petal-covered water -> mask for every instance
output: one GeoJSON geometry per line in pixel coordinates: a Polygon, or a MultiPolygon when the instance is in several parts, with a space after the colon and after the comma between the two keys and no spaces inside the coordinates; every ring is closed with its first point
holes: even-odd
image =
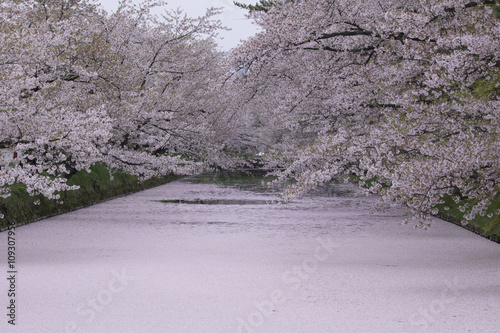
{"type": "MultiPolygon", "coordinates": [[[[236,181],[227,175],[223,176],[228,182],[220,183],[220,173],[179,181],[18,228],[18,322],[14,332],[312,332],[497,332],[500,304],[500,249],[498,245],[452,224],[437,220],[429,231],[420,231],[401,223],[407,213],[402,209],[373,210],[378,198],[358,195],[350,184],[335,184],[287,204],[274,204],[276,191],[261,187],[269,180],[256,177],[236,181]]],[[[1,332],[13,332],[4,319],[0,324],[1,332]]],[[[6,258],[1,261],[2,270],[6,271],[6,258]]],[[[7,291],[6,279],[2,281],[1,289],[7,291]]]]}

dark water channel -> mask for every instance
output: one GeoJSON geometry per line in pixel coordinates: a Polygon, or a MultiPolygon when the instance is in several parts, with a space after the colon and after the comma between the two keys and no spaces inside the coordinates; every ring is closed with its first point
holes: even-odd
{"type": "MultiPolygon", "coordinates": [[[[193,184],[210,184],[217,185],[221,187],[229,187],[244,191],[248,191],[256,193],[276,195],[276,197],[288,186],[295,183],[293,179],[282,184],[277,184],[273,182],[277,177],[267,176],[267,171],[257,170],[241,170],[237,171],[226,171],[208,172],[181,180],[193,184]]],[[[272,202],[269,200],[222,199],[218,198],[208,199],[198,199],[190,200],[178,198],[180,199],[161,200],[160,202],[171,204],[221,205],[265,205],[272,202]]],[[[306,196],[337,197],[350,197],[356,195],[356,188],[351,184],[345,184],[334,181],[330,183],[319,187],[309,192],[306,196]]]]}

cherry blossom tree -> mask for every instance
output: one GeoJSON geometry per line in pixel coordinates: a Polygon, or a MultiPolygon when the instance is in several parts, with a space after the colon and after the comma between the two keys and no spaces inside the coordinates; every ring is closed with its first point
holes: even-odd
{"type": "Polygon", "coordinates": [[[284,194],[285,199],[339,176],[355,175],[364,190],[381,194],[385,201],[405,204],[419,216],[418,228],[428,224],[427,216],[436,213],[436,206],[448,195],[461,202],[466,219],[471,219],[477,214],[499,214],[487,209],[499,191],[499,126],[500,22],[494,15],[495,1],[386,1],[278,0],[259,4],[250,8],[250,14],[263,30],[232,53],[232,65],[245,73],[244,84],[249,98],[240,105],[241,112],[256,112],[254,106],[264,100],[275,107],[259,111],[273,116],[272,130],[287,134],[270,146],[266,155],[268,168],[286,168],[277,173],[281,178],[294,177],[299,181],[284,194]]]}
{"type": "Polygon", "coordinates": [[[231,163],[232,159],[221,153],[224,143],[216,133],[218,118],[215,111],[222,104],[215,96],[220,84],[222,54],[216,50],[213,38],[221,27],[213,18],[219,11],[210,8],[204,16],[190,19],[180,11],[165,12],[160,16],[153,14],[153,9],[166,5],[163,1],[147,0],[138,5],[123,0],[115,13],[108,14],[96,4],[85,0],[0,0],[0,150],[4,156],[15,154],[17,158],[8,158],[0,162],[0,194],[5,197],[14,183],[23,183],[31,195],[41,194],[49,198],[58,199],[60,191],[75,189],[66,184],[67,178],[78,170],[87,169],[96,162],[105,162],[111,170],[121,169],[144,179],[170,173],[184,174],[198,172],[211,164],[231,163]]]}

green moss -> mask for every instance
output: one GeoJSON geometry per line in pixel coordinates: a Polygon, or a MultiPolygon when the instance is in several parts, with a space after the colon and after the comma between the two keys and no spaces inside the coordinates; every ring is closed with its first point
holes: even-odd
{"type": "Polygon", "coordinates": [[[10,197],[5,199],[0,198],[0,210],[5,215],[4,219],[0,220],[0,230],[5,230],[9,224],[22,225],[43,218],[63,213],[100,202],[115,197],[135,192],[163,184],[181,177],[172,175],[163,177],[150,179],[141,183],[138,181],[138,177],[120,172],[114,173],[112,182],[110,178],[108,169],[103,163],[99,163],[92,166],[90,173],[84,170],[79,171],[68,180],[68,185],[78,185],[81,189],[74,191],[68,191],[60,193],[62,204],[41,196],[31,196],[27,193],[26,188],[23,184],[14,184],[12,188],[12,193],[10,197]],[[40,202],[36,206],[35,202],[40,202]]]}
{"type": "Polygon", "coordinates": [[[484,224],[484,231],[486,236],[488,236],[495,235],[500,236],[500,215],[497,215],[492,218],[484,224]]]}
{"type": "MultiPolygon", "coordinates": [[[[468,229],[473,231],[498,243],[500,243],[500,215],[494,213],[500,208],[500,196],[497,196],[492,203],[484,216],[477,216],[465,226],[468,229]],[[488,217],[487,214],[493,214],[493,217],[488,217]]],[[[447,196],[444,199],[445,203],[438,206],[439,212],[438,217],[460,225],[463,220],[464,213],[458,209],[459,205],[467,203],[467,201],[463,201],[457,204],[453,201],[451,197],[447,196]],[[445,211],[444,207],[449,207],[449,209],[445,211]]]]}
{"type": "Polygon", "coordinates": [[[474,97],[480,99],[485,100],[489,100],[494,99],[494,97],[500,95],[500,89],[498,86],[498,82],[500,79],[500,71],[496,71],[491,73],[487,78],[483,78],[479,79],[473,84],[472,89],[472,93],[474,97]]]}
{"type": "Polygon", "coordinates": [[[97,183],[104,185],[109,185],[110,183],[109,171],[105,165],[101,163],[98,163],[90,167],[91,171],[89,174],[86,170],[81,170],[75,174],[69,179],[67,183],[71,186],[73,185],[77,185],[85,187],[91,187],[97,183]]]}
{"type": "Polygon", "coordinates": [[[500,7],[499,5],[495,5],[493,9],[494,9],[493,16],[496,19],[500,19],[500,7]]]}

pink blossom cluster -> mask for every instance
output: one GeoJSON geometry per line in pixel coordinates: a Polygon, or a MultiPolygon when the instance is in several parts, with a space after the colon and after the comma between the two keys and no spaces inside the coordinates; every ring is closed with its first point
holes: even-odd
{"type": "Polygon", "coordinates": [[[219,22],[213,18],[220,11],[210,8],[204,16],[194,19],[188,17],[179,10],[163,12],[162,16],[154,15],[154,8],[166,6],[164,1],[147,0],[139,4],[124,0],[116,11],[109,14],[92,1],[42,0],[0,0],[0,152],[2,156],[15,154],[17,158],[3,158],[0,162],[0,196],[8,197],[13,183],[25,184],[30,195],[41,195],[58,200],[60,192],[77,188],[66,184],[68,178],[79,170],[87,170],[97,162],[106,163],[112,174],[117,168],[144,179],[172,173],[189,174],[199,172],[213,164],[224,165],[233,160],[221,153],[224,143],[216,130],[219,117],[214,111],[223,103],[214,95],[219,87],[223,56],[216,48],[214,38],[221,27],[219,22]]]}
{"type": "Polygon", "coordinates": [[[466,203],[461,207],[467,220],[488,213],[488,208],[500,190],[500,142],[499,138],[500,102],[500,21],[494,15],[495,1],[443,0],[372,1],[330,0],[276,0],[267,11],[254,10],[249,14],[263,30],[232,53],[231,64],[243,74],[234,89],[238,91],[240,112],[250,115],[254,124],[268,124],[259,126],[261,132],[267,133],[268,141],[264,141],[264,160],[270,169],[285,168],[277,173],[282,179],[293,177],[299,181],[283,194],[288,199],[336,177],[350,177],[357,180],[365,191],[381,194],[384,201],[406,205],[418,215],[417,227],[425,227],[445,196],[451,196],[456,202],[466,203]]]}

